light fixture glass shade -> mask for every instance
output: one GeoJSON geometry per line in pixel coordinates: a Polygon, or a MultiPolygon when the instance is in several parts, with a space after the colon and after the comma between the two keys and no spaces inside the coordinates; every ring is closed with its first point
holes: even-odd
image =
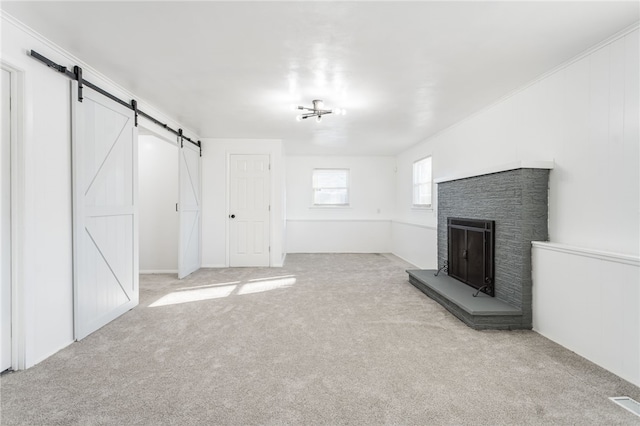
{"type": "Polygon", "coordinates": [[[302,121],[302,115],[297,115],[296,117],[296,121],[298,121],[298,122],[302,121]]]}
{"type": "Polygon", "coordinates": [[[321,122],[322,118],[322,116],[318,115],[316,118],[316,122],[319,123],[321,122]]]}

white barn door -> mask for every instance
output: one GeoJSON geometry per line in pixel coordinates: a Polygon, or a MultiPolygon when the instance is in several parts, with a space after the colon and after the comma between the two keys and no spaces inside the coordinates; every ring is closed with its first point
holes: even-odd
{"type": "Polygon", "coordinates": [[[133,111],[85,87],[83,103],[77,100],[77,83],[73,81],[72,100],[73,209],[74,249],[74,338],[80,340],[137,305],[139,297],[138,274],[137,135],[133,111]]]}
{"type": "Polygon", "coordinates": [[[247,266],[270,266],[270,231],[270,168],[268,155],[230,155],[229,192],[229,240],[230,266],[234,267],[247,266]]]}
{"type": "Polygon", "coordinates": [[[201,267],[201,255],[200,232],[201,225],[200,206],[200,153],[199,148],[186,141],[180,150],[179,159],[179,250],[178,277],[182,279],[201,267]]]}

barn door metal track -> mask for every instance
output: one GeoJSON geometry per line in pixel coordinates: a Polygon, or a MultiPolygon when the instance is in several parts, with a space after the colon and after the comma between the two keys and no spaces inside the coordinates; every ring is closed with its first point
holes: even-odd
{"type": "Polygon", "coordinates": [[[78,101],[83,102],[83,88],[86,86],[108,98],[134,111],[135,117],[135,126],[138,127],[138,116],[142,116],[155,124],[176,135],[182,140],[186,140],[199,148],[200,156],[202,156],[202,147],[200,141],[195,141],[183,134],[183,129],[174,130],[165,123],[163,123],[155,118],[139,109],[137,101],[135,99],[128,103],[83,78],[82,73],[82,68],[78,66],[73,66],[73,72],[65,67],[54,62],[33,50],[29,51],[30,56],[39,61],[72,79],[78,81],[78,101]]]}

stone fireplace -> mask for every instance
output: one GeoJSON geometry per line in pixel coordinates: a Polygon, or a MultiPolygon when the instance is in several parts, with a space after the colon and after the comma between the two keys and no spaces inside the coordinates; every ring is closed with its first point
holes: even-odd
{"type": "MultiPolygon", "coordinates": [[[[532,325],[532,313],[531,242],[548,240],[548,176],[553,163],[539,162],[534,167],[529,164],[521,164],[482,174],[437,180],[438,188],[438,267],[442,269],[448,265],[448,271],[417,270],[408,272],[410,282],[470,326],[477,329],[530,329],[532,325]],[[493,259],[494,265],[476,265],[476,269],[485,267],[483,276],[461,277],[461,266],[452,265],[450,243],[459,244],[483,245],[483,251],[488,249],[485,232],[490,232],[494,238],[493,259]],[[481,289],[485,280],[487,286],[478,294],[476,289],[481,289]],[[461,282],[473,281],[471,287],[461,282]],[[487,271],[492,272],[493,276],[486,275],[487,271]],[[484,229],[479,232],[480,223],[484,229]],[[469,238],[476,241],[468,242],[469,238]]],[[[469,257],[469,248],[456,247],[453,254],[458,258],[469,257]]]]}

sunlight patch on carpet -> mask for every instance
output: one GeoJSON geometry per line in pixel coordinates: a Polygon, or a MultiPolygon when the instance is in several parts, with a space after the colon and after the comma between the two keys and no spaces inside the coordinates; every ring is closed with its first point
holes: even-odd
{"type": "Polygon", "coordinates": [[[293,278],[296,276],[294,275],[283,275],[281,276],[269,277],[263,278],[261,278],[251,279],[247,281],[249,282],[265,281],[272,280],[288,278],[293,278]]]}
{"type": "Polygon", "coordinates": [[[242,282],[240,281],[233,281],[231,282],[219,283],[203,285],[190,287],[185,287],[177,289],[177,291],[189,290],[196,289],[225,286],[230,285],[239,284],[242,282]]]}
{"type": "Polygon", "coordinates": [[[166,295],[149,305],[149,307],[158,307],[186,303],[210,300],[228,297],[233,294],[236,289],[235,295],[245,295],[258,293],[291,287],[296,283],[295,275],[286,275],[282,276],[251,279],[242,284],[238,281],[181,288],[166,295]]]}
{"type": "Polygon", "coordinates": [[[262,281],[251,282],[244,284],[239,289],[237,293],[239,295],[243,295],[263,292],[272,290],[280,288],[286,288],[291,286],[295,284],[296,280],[295,278],[281,278],[279,279],[273,279],[262,281]]]}
{"type": "Polygon", "coordinates": [[[230,285],[226,286],[221,286],[189,290],[185,290],[169,293],[148,306],[150,307],[157,307],[192,302],[215,299],[227,297],[234,291],[237,286],[235,285],[230,285]]]}

